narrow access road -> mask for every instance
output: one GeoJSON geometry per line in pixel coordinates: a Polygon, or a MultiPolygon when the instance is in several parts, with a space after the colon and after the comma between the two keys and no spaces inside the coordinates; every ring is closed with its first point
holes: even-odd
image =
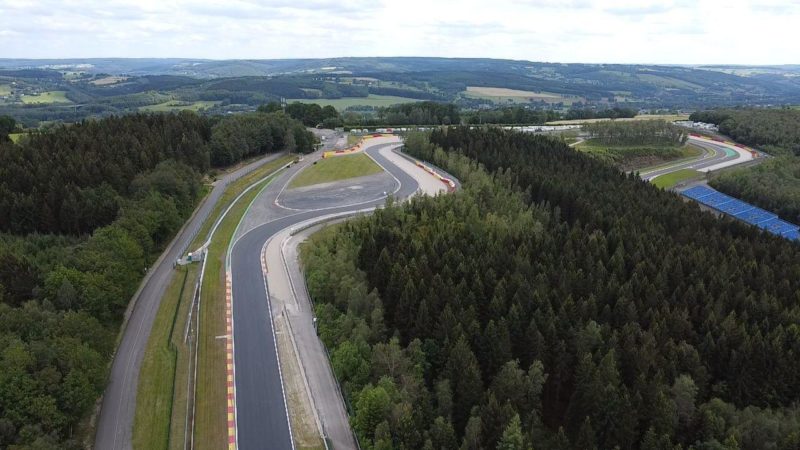
{"type": "MultiPolygon", "coordinates": [[[[279,312],[273,310],[273,290],[282,292],[281,297],[299,305],[301,300],[282,294],[292,290],[288,277],[274,278],[275,272],[286,272],[282,264],[267,263],[267,273],[262,270],[262,249],[281,232],[308,221],[328,216],[373,209],[385,203],[385,196],[370,201],[337,207],[309,210],[288,214],[254,227],[241,236],[234,244],[231,254],[231,266],[233,309],[236,437],[237,447],[244,450],[265,448],[292,449],[294,445],[282,383],[279,360],[273,328],[273,319],[279,312]]],[[[376,141],[364,151],[397,179],[399,186],[393,197],[400,199],[408,198],[420,190],[419,171],[429,177],[432,183],[425,190],[443,188],[443,184],[391,150],[400,146],[399,142],[376,141]]],[[[312,338],[305,327],[295,334],[312,393],[330,389],[332,375],[326,359],[321,359],[320,352],[305,353],[305,346],[312,338]]],[[[324,419],[327,433],[334,435],[343,448],[355,448],[351,437],[347,437],[349,425],[339,397],[313,398],[324,419]]],[[[273,204],[293,175],[316,160],[316,155],[311,155],[279,176],[258,202],[273,204]]],[[[267,261],[275,261],[275,252],[267,250],[267,261]]]]}
{"type": "Polygon", "coordinates": [[[223,193],[228,184],[249,173],[253,170],[286,154],[279,153],[265,157],[225,175],[217,181],[211,192],[150,269],[130,303],[126,314],[120,343],[113,360],[107,386],[103,396],[97,424],[94,448],[105,450],[131,449],[140,368],[154,319],[160,306],[161,300],[172,277],[173,263],[189,245],[223,193]]]}

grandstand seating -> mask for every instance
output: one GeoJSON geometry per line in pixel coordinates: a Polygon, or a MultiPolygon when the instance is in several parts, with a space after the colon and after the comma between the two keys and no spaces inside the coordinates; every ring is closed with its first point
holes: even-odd
{"type": "Polygon", "coordinates": [[[777,215],[719,192],[706,186],[696,186],[680,192],[681,194],[698,202],[750,224],[757,226],[769,232],[791,240],[800,240],[800,226],[779,219],[777,215]]]}

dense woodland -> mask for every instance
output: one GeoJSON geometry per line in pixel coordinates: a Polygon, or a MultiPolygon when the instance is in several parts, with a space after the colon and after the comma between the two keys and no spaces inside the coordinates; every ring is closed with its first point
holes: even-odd
{"type": "Polygon", "coordinates": [[[549,109],[544,110],[527,108],[519,106],[493,109],[462,112],[462,118],[464,123],[473,125],[478,124],[530,125],[537,125],[562,119],[562,114],[549,109]]]}
{"type": "MultiPolygon", "coordinates": [[[[85,122],[32,132],[16,146],[8,142],[0,145],[0,231],[84,234],[109,223],[116,218],[124,200],[136,195],[140,184],[136,179],[145,176],[164,176],[163,184],[169,184],[170,173],[151,173],[161,162],[172,161],[171,167],[185,167],[196,174],[207,171],[210,165],[217,167],[231,164],[246,158],[287,149],[291,151],[308,152],[313,150],[313,137],[298,123],[281,114],[255,114],[231,116],[219,119],[202,117],[189,112],[177,114],[139,114],[85,122]]],[[[180,206],[183,213],[192,208],[195,192],[180,193],[180,206]]]]}
{"type": "Polygon", "coordinates": [[[755,167],[726,171],[711,179],[710,185],[719,190],[774,212],[786,220],[800,225],[800,110],[790,109],[733,109],[697,112],[691,115],[692,120],[718,124],[721,132],[740,142],[753,146],[774,156],[755,167]]]}
{"type": "Polygon", "coordinates": [[[464,189],[453,195],[416,199],[403,207],[383,209],[368,217],[324,231],[303,252],[309,288],[316,305],[320,335],[331,351],[333,367],[344,386],[362,448],[385,449],[708,449],[794,449],[800,447],[800,326],[800,248],[731,220],[721,220],[678,198],[549,138],[489,129],[449,128],[426,137],[410,136],[405,147],[411,154],[436,163],[461,179],[464,189]]]}
{"type": "Polygon", "coordinates": [[[757,147],[775,155],[793,154],[800,157],[800,109],[768,109],[760,108],[758,109],[723,109],[695,112],[690,116],[690,120],[718,124],[720,133],[727,135],[739,142],[757,147]]]}
{"type": "Polygon", "coordinates": [[[108,366],[125,308],[147,268],[193,210],[202,193],[201,176],[214,161],[234,162],[257,154],[282,150],[291,144],[304,151],[298,142],[311,140],[310,134],[297,122],[280,115],[261,114],[210,119],[183,112],[176,115],[136,115],[86,122],[33,133],[16,145],[4,141],[0,146],[0,277],[0,448],[31,449],[79,449],[86,434],[84,420],[105,388],[108,366]],[[235,153],[220,147],[222,130],[244,134],[235,153]]]}
{"type": "Polygon", "coordinates": [[[778,214],[781,218],[796,224],[800,224],[800,158],[793,156],[786,155],[767,160],[755,166],[726,171],[711,179],[708,183],[714,188],[778,214]]]}
{"type": "Polygon", "coordinates": [[[688,137],[686,130],[661,120],[609,121],[584,124],[582,127],[589,137],[586,141],[578,144],[576,148],[601,160],[607,162],[624,171],[632,171],[653,166],[683,157],[694,155],[695,149],[684,146],[688,137]]]}
{"type": "Polygon", "coordinates": [[[597,110],[585,108],[581,109],[573,108],[568,111],[563,119],[570,120],[605,118],[613,119],[624,118],[634,118],[638,113],[638,109],[632,108],[615,107],[609,109],[597,110]]]}
{"type": "Polygon", "coordinates": [[[640,121],[625,121],[621,122],[611,121],[603,121],[585,124],[581,127],[592,139],[602,144],[611,145],[684,145],[689,137],[686,129],[662,120],[642,120],[640,121]]]}

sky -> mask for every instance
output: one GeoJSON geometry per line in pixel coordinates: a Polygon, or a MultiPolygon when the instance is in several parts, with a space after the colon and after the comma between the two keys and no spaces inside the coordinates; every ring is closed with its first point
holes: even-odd
{"type": "Polygon", "coordinates": [[[693,64],[800,64],[800,0],[453,0],[93,0],[0,0],[0,58],[174,57],[220,59],[319,58],[350,56],[409,56],[484,57],[556,62],[693,64]]]}

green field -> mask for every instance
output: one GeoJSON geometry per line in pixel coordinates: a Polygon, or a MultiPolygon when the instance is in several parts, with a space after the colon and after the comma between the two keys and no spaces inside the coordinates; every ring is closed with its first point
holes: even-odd
{"type": "Polygon", "coordinates": [[[10,85],[4,84],[0,84],[0,96],[5,96],[10,94],[11,92],[11,90],[10,85]]]}
{"type": "Polygon", "coordinates": [[[583,101],[583,98],[575,96],[567,96],[555,93],[528,91],[495,87],[488,87],[468,86],[466,91],[461,93],[464,97],[489,100],[498,103],[526,103],[543,101],[550,104],[563,103],[568,105],[578,101],[583,101]]]}
{"type": "Polygon", "coordinates": [[[182,110],[190,110],[196,112],[202,109],[208,109],[222,102],[216,101],[206,101],[184,102],[172,100],[158,104],[145,106],[139,108],[139,111],[148,112],[170,112],[182,110]]]}
{"type": "Polygon", "coordinates": [[[386,107],[398,104],[415,102],[420,101],[415,99],[402,97],[378,95],[371,94],[367,97],[351,97],[336,99],[287,99],[288,103],[296,102],[305,103],[316,103],[323,107],[328,105],[332,106],[338,110],[343,110],[349,107],[356,106],[386,107]]]}
{"type": "Polygon", "coordinates": [[[637,74],[637,77],[641,80],[661,87],[691,90],[698,90],[704,88],[702,86],[675,78],[651,74],[637,74]]]}
{"type": "Polygon", "coordinates": [[[684,181],[701,178],[705,176],[705,174],[692,169],[683,169],[663,175],[662,175],[652,180],[652,183],[656,186],[665,189],[669,189],[673,187],[677,184],[684,181]]]}
{"type": "Polygon", "coordinates": [[[73,103],[66,96],[66,91],[51,91],[47,92],[42,92],[41,94],[33,96],[31,95],[27,95],[21,96],[21,99],[24,104],[39,104],[62,103],[73,103]]]}
{"type": "Polygon", "coordinates": [[[379,166],[368,156],[362,153],[357,153],[351,155],[330,157],[319,161],[313,165],[304,169],[290,183],[289,188],[294,188],[329,182],[361,176],[375,174],[384,170],[379,166]]]}
{"type": "Polygon", "coordinates": [[[8,136],[12,142],[16,143],[20,140],[24,133],[10,133],[8,136]]]}

